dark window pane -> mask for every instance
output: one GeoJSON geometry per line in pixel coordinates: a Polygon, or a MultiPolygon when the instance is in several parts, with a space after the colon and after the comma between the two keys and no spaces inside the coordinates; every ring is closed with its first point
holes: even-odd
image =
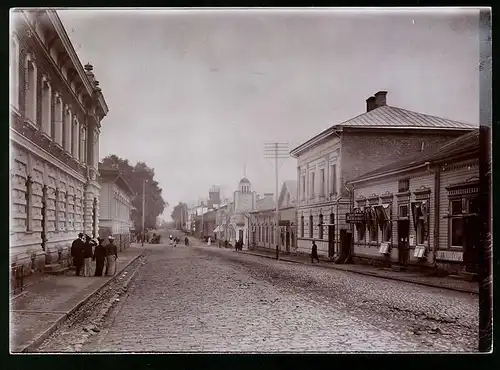
{"type": "Polygon", "coordinates": [[[402,217],[408,217],[408,205],[401,205],[399,208],[399,216],[402,217]]]}
{"type": "Polygon", "coordinates": [[[451,214],[453,215],[457,215],[462,214],[462,201],[461,199],[459,200],[455,200],[451,201],[451,214]]]}
{"type": "Polygon", "coordinates": [[[407,179],[405,180],[399,180],[398,184],[398,188],[399,192],[405,192],[409,190],[409,180],[407,179]]]}
{"type": "Polygon", "coordinates": [[[479,213],[479,201],[477,197],[476,198],[470,199],[469,202],[469,212],[467,213],[479,213]]]}

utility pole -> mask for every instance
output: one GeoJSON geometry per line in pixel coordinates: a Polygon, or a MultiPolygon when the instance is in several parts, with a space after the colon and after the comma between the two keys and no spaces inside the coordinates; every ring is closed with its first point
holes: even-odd
{"type": "Polygon", "coordinates": [[[142,242],[142,246],[144,246],[145,230],[145,185],[147,181],[147,180],[144,179],[143,182],[142,202],[142,242]]]}
{"type": "Polygon", "coordinates": [[[273,142],[271,143],[266,143],[264,146],[265,158],[274,159],[275,163],[275,187],[276,185],[275,194],[275,233],[274,237],[276,245],[276,259],[279,259],[279,234],[280,227],[279,225],[280,217],[278,200],[279,196],[279,159],[285,159],[289,157],[288,142],[273,142]]]}
{"type": "Polygon", "coordinates": [[[491,60],[492,56],[491,33],[491,10],[485,9],[480,11],[480,106],[479,151],[479,175],[480,179],[479,190],[480,222],[481,227],[479,245],[479,277],[480,281],[479,292],[479,343],[478,348],[480,352],[490,352],[492,348],[492,321],[493,311],[492,306],[493,302],[492,279],[492,252],[491,229],[492,216],[491,211],[492,207],[491,202],[491,133],[492,117],[491,113],[492,99],[492,67],[491,60]]]}
{"type": "Polygon", "coordinates": [[[201,201],[201,235],[203,241],[204,233],[204,203],[205,202],[201,201]]]}

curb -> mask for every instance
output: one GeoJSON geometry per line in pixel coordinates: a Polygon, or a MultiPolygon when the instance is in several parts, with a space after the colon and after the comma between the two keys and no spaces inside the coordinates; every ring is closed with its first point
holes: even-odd
{"type": "Polygon", "coordinates": [[[90,300],[91,297],[117,279],[125,269],[138,259],[145,254],[146,250],[142,250],[141,253],[134,258],[126,265],[119,271],[116,272],[114,276],[103,284],[93,292],[83,299],[67,312],[55,321],[56,322],[24,348],[14,353],[19,353],[28,352],[33,349],[37,347],[51,335],[55,331],[61,326],[70,315],[76,311],[83,305],[90,300]]]}
{"type": "MultiPolygon", "coordinates": [[[[317,265],[323,268],[334,269],[338,271],[341,271],[363,275],[376,277],[388,280],[399,281],[425,286],[442,289],[474,294],[478,295],[479,292],[469,289],[465,288],[442,286],[442,285],[416,281],[409,279],[397,277],[393,277],[380,275],[375,273],[356,271],[339,268],[333,265],[328,266],[322,265],[317,265]]],[[[276,260],[275,256],[270,256],[248,252],[240,251],[240,253],[276,260]]],[[[285,258],[280,258],[279,260],[287,262],[296,263],[306,265],[304,262],[302,262],[285,258]]]]}

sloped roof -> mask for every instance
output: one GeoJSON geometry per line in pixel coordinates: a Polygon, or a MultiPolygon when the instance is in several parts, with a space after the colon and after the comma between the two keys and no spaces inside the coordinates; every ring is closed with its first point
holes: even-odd
{"type": "Polygon", "coordinates": [[[426,162],[433,163],[448,159],[452,161],[454,157],[461,155],[478,153],[479,149],[479,128],[472,131],[455,139],[449,141],[437,149],[427,152],[423,152],[404,160],[398,161],[388,165],[379,168],[373,171],[364,174],[348,182],[351,183],[362,181],[372,177],[391,173],[392,172],[411,168],[428,163],[426,162]]]}
{"type": "Polygon", "coordinates": [[[134,196],[135,192],[130,185],[122,175],[120,171],[116,168],[106,167],[100,164],[98,165],[99,173],[103,182],[106,179],[110,179],[118,185],[124,190],[130,194],[128,195],[134,196]]]}
{"type": "Polygon", "coordinates": [[[478,127],[478,125],[462,122],[416,112],[388,105],[384,105],[350,119],[338,125],[340,127],[365,127],[388,128],[395,128],[416,129],[420,128],[433,129],[463,129],[470,130],[478,127]]]}
{"type": "Polygon", "coordinates": [[[288,190],[289,194],[290,194],[290,198],[292,201],[297,199],[297,180],[286,180],[284,183],[284,184],[288,190]]]}
{"type": "Polygon", "coordinates": [[[419,129],[432,130],[471,130],[479,127],[479,125],[442,118],[387,105],[385,105],[361,114],[344,122],[332,126],[295,148],[290,153],[294,156],[306,149],[315,143],[326,138],[334,132],[345,128],[370,129],[394,129],[415,130],[419,129]]]}
{"type": "Polygon", "coordinates": [[[250,181],[245,177],[241,179],[239,183],[242,184],[242,183],[246,183],[250,184],[250,181]]]}
{"type": "Polygon", "coordinates": [[[274,197],[266,197],[259,199],[256,201],[256,205],[255,209],[254,209],[249,212],[268,210],[275,208],[275,204],[274,197]]]}

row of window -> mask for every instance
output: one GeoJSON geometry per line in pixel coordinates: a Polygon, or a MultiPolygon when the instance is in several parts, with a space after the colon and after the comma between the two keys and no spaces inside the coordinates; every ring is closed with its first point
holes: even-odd
{"type": "Polygon", "coordinates": [[[19,76],[20,66],[19,59],[20,55],[19,46],[19,41],[13,36],[12,41],[11,64],[11,101],[13,106],[19,110],[19,95],[22,90],[25,98],[24,105],[24,110],[25,118],[28,122],[41,129],[43,133],[53,141],[58,144],[79,161],[83,163],[87,163],[87,146],[88,138],[87,129],[84,125],[80,125],[78,118],[72,112],[71,108],[68,104],[64,105],[60,92],[53,92],[50,81],[47,76],[41,76],[41,81],[39,81],[39,75],[36,64],[31,54],[26,55],[23,65],[25,79],[24,84],[21,89],[19,82],[19,76]],[[39,118],[37,114],[38,97],[37,90],[40,85],[41,89],[41,113],[39,118]]]}
{"type": "MultiPolygon", "coordinates": [[[[317,195],[322,196],[326,196],[327,190],[326,173],[323,167],[319,172],[319,189],[316,188],[316,172],[309,172],[309,186],[307,186],[307,178],[306,174],[302,175],[300,185],[300,189],[301,199],[305,200],[308,195],[310,199],[311,198],[315,198],[317,195]],[[318,194],[316,194],[316,190],[320,190],[318,194]]],[[[337,167],[335,164],[330,166],[329,174],[329,188],[328,190],[330,194],[337,194],[337,167]]]]}
{"type": "MultiPolygon", "coordinates": [[[[320,225],[324,225],[324,217],[321,213],[318,217],[318,235],[318,239],[323,239],[325,238],[325,234],[324,230],[325,226],[319,226],[320,225]]],[[[310,214],[309,219],[309,238],[313,238],[314,236],[314,216],[310,214]]],[[[305,221],[304,216],[301,216],[300,225],[300,233],[301,237],[305,237],[305,221]]],[[[330,214],[330,217],[329,224],[332,225],[334,224],[335,218],[334,214],[330,214]]]]}

